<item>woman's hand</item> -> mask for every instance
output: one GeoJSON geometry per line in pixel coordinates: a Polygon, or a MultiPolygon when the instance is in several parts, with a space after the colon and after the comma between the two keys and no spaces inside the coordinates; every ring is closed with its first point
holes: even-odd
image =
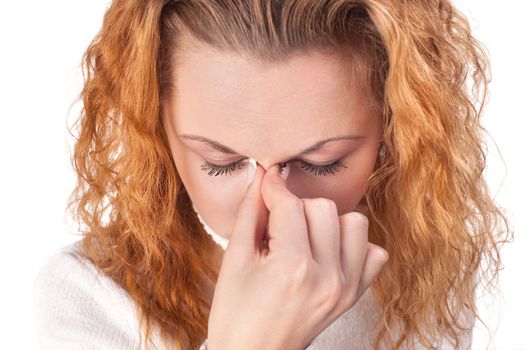
{"type": "Polygon", "coordinates": [[[325,198],[300,199],[288,190],[278,171],[278,166],[274,165],[265,173],[261,167],[257,166],[254,179],[248,188],[240,204],[228,246],[224,254],[210,313],[208,327],[208,349],[213,350],[242,350],[305,349],[310,342],[342,314],[354,305],[378,274],[388,258],[387,252],[378,246],[368,242],[368,221],[366,216],[355,211],[338,217],[335,202],[325,198]],[[268,247],[262,242],[266,235],[268,247]]]}

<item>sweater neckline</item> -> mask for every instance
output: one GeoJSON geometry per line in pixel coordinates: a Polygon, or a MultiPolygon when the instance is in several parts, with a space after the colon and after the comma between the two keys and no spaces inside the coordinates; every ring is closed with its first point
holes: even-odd
{"type": "Polygon", "coordinates": [[[192,205],[193,209],[197,215],[198,218],[200,222],[203,226],[207,234],[211,236],[214,241],[223,249],[226,250],[229,240],[221,236],[214,231],[204,220],[193,204],[192,205]]]}

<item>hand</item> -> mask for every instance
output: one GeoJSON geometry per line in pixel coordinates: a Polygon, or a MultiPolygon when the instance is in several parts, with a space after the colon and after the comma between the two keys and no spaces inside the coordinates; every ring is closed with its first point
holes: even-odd
{"type": "Polygon", "coordinates": [[[253,182],[249,185],[239,206],[236,219],[222,262],[213,298],[208,325],[208,346],[209,350],[274,349],[305,349],[308,344],[343,313],[351,308],[373,281],[389,257],[387,252],[380,247],[368,242],[368,218],[359,212],[351,212],[338,217],[335,202],[324,198],[300,199],[288,190],[278,171],[278,166],[274,165],[265,173],[263,168],[257,166],[253,182]],[[268,247],[263,242],[264,238],[268,238],[268,247]]]}

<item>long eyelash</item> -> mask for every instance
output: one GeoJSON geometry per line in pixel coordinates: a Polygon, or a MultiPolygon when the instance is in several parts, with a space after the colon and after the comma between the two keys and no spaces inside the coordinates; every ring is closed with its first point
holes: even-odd
{"type": "Polygon", "coordinates": [[[312,173],[317,176],[320,175],[324,176],[328,174],[336,175],[334,174],[341,169],[338,168],[342,167],[346,168],[347,167],[338,160],[330,164],[319,166],[308,163],[301,161],[301,168],[306,170],[312,173]]]}
{"type": "Polygon", "coordinates": [[[226,174],[231,175],[233,171],[243,168],[247,163],[246,159],[242,159],[236,162],[223,166],[218,165],[205,161],[201,166],[201,170],[205,172],[210,176],[216,176],[226,174]]]}
{"type": "MultiPolygon", "coordinates": [[[[246,159],[242,159],[236,162],[223,166],[218,165],[205,161],[201,166],[201,170],[205,172],[210,176],[216,176],[225,174],[230,175],[236,170],[243,168],[247,164],[246,159]]],[[[312,173],[316,176],[324,176],[330,174],[334,175],[342,167],[346,168],[347,167],[338,160],[330,164],[319,166],[309,163],[301,161],[301,168],[306,170],[312,173]]]]}

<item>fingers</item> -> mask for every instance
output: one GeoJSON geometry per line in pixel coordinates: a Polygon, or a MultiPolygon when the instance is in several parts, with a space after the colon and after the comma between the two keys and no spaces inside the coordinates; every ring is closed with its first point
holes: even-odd
{"type": "MultiPolygon", "coordinates": [[[[232,232],[230,236],[228,246],[225,252],[224,259],[227,255],[231,255],[242,262],[252,258],[258,254],[265,231],[268,218],[268,213],[261,196],[260,190],[261,184],[264,174],[264,169],[256,164],[255,174],[253,180],[248,186],[242,199],[238,207],[237,213],[232,232]]],[[[250,164],[247,166],[254,166],[250,164]]]]}
{"type": "Polygon", "coordinates": [[[295,254],[311,257],[310,245],[308,239],[308,232],[304,209],[303,201],[288,190],[284,180],[279,173],[279,167],[277,163],[268,169],[262,181],[261,192],[264,202],[269,211],[268,228],[267,236],[270,253],[274,254],[283,253],[288,255],[295,254]]]}
{"type": "Polygon", "coordinates": [[[337,207],[334,201],[324,198],[303,198],[305,212],[309,235],[309,239],[313,258],[325,271],[336,271],[341,273],[340,243],[340,235],[339,218],[337,212],[337,207]]]}
{"type": "Polygon", "coordinates": [[[383,267],[388,260],[389,256],[387,251],[381,247],[372,243],[368,243],[364,266],[363,269],[358,287],[356,299],[359,299],[361,296],[371,284],[380,272],[383,267]]]}
{"type": "Polygon", "coordinates": [[[353,211],[345,214],[339,217],[341,240],[341,266],[348,285],[356,291],[359,284],[367,252],[368,236],[368,218],[364,215],[358,212],[353,211]]]}

